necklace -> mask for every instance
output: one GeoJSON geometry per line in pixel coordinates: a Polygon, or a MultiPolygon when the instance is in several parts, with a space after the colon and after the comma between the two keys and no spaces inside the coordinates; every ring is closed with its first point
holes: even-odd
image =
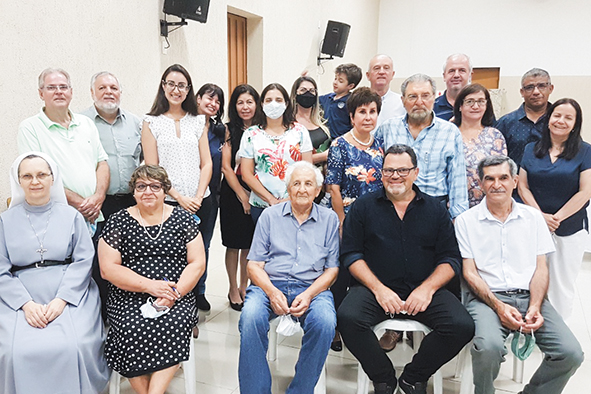
{"type": "Polygon", "coordinates": [[[28,212],[26,210],[25,212],[30,225],[32,229],[39,244],[39,248],[35,250],[35,252],[40,254],[40,258],[41,262],[44,262],[44,255],[47,251],[48,250],[44,248],[43,243],[45,236],[47,232],[52,211],[52,208],[50,208],[45,229],[42,235],[42,238],[40,239],[38,234],[33,225],[28,212]]]}
{"type": "Polygon", "coordinates": [[[373,135],[372,137],[370,133],[370,138],[368,142],[366,143],[363,142],[358,139],[355,135],[354,131],[352,129],[351,134],[352,138],[358,143],[363,146],[367,146],[366,147],[370,146],[373,141],[373,135]]]}
{"type": "Polygon", "coordinates": [[[138,214],[140,218],[140,224],[144,230],[145,232],[151,240],[157,240],[160,235],[163,227],[165,207],[163,205],[162,212],[162,216],[159,230],[156,236],[154,237],[151,236],[146,228],[145,224],[144,226],[144,221],[140,211],[138,207],[136,207],[138,214]]]}

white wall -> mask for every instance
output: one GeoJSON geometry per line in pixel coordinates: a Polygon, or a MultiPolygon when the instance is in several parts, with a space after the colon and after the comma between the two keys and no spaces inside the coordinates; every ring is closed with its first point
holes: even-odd
{"type": "Polygon", "coordinates": [[[62,67],[71,74],[74,95],[71,107],[75,112],[90,107],[89,81],[92,74],[101,70],[110,70],[118,76],[123,85],[123,106],[139,115],[148,111],[154,98],[160,77],[165,68],[174,63],[183,64],[191,74],[196,87],[211,81],[227,90],[227,11],[249,17],[249,79],[258,90],[271,82],[280,82],[289,90],[293,81],[305,70],[319,79],[322,91],[330,91],[334,67],[343,62],[366,63],[377,49],[377,25],[379,0],[358,1],[354,0],[211,0],[207,24],[192,22],[169,35],[170,47],[164,55],[159,25],[163,0],[42,0],[26,0],[14,1],[0,0],[0,118],[4,127],[0,130],[3,142],[0,158],[0,211],[4,208],[9,192],[8,170],[17,153],[16,138],[18,123],[38,112],[42,105],[37,93],[37,76],[45,67],[62,67]],[[344,58],[326,62],[324,72],[315,64],[318,48],[328,19],[349,23],[352,28],[344,58]]]}

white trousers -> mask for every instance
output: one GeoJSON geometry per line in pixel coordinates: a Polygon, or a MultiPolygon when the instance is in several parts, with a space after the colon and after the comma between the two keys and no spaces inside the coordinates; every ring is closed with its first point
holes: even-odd
{"type": "Polygon", "coordinates": [[[549,271],[549,282],[548,297],[551,303],[556,310],[565,321],[569,318],[572,312],[574,299],[576,280],[580,271],[583,257],[588,239],[588,232],[584,229],[569,236],[562,236],[552,235],[556,248],[556,252],[549,255],[548,261],[549,271]]]}

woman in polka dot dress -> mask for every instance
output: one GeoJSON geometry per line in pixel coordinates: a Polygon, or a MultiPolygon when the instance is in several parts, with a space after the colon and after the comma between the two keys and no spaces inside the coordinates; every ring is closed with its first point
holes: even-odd
{"type": "Polygon", "coordinates": [[[107,303],[107,315],[110,327],[105,348],[105,354],[110,367],[128,379],[136,393],[164,393],[181,362],[188,360],[192,328],[197,322],[195,295],[191,291],[204,271],[205,256],[202,238],[196,221],[186,210],[163,203],[171,184],[165,171],[161,166],[146,165],[134,170],[130,183],[137,205],[120,211],[111,216],[101,236],[99,247],[99,262],[103,277],[110,282],[107,303]],[[167,312],[155,318],[162,310],[167,312]]]}

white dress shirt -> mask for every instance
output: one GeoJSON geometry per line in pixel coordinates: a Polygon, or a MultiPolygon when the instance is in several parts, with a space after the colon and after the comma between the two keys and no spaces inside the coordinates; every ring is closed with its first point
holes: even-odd
{"type": "Polygon", "coordinates": [[[390,90],[388,90],[386,94],[382,98],[382,106],[377,121],[376,128],[387,120],[396,117],[400,117],[406,115],[406,112],[402,104],[401,95],[390,90]]]}
{"type": "Polygon", "coordinates": [[[487,208],[485,196],[481,203],[456,217],[455,229],[462,258],[470,258],[474,260],[479,274],[493,292],[521,289],[528,290],[530,282],[536,269],[537,256],[554,252],[555,248],[549,230],[541,213],[534,208],[513,201],[513,207],[511,212],[504,223],[493,216],[487,208]]]}

